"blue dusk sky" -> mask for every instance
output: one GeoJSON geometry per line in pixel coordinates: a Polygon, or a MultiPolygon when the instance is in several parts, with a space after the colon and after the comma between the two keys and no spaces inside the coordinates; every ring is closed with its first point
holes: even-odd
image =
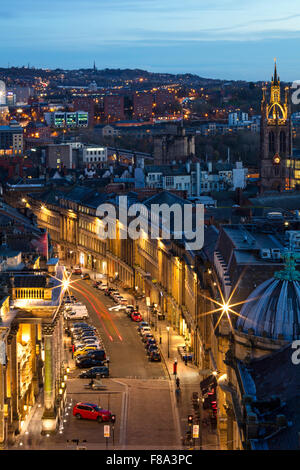
{"type": "Polygon", "coordinates": [[[184,73],[194,73],[204,77],[227,79],[269,80],[273,69],[273,58],[277,58],[279,74],[282,80],[290,81],[300,79],[299,61],[300,31],[299,0],[135,0],[1,0],[0,19],[0,66],[20,66],[29,64],[36,67],[84,68],[92,67],[94,59],[98,68],[140,68],[155,72],[184,73]]]}

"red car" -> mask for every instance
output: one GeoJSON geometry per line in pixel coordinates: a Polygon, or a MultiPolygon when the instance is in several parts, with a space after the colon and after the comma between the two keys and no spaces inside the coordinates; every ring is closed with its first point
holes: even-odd
{"type": "Polygon", "coordinates": [[[131,319],[136,322],[140,322],[142,321],[142,317],[140,313],[138,312],[133,312],[131,315],[131,319]]]}
{"type": "Polygon", "coordinates": [[[83,419],[95,420],[99,422],[110,421],[111,419],[111,412],[102,408],[97,406],[96,404],[81,402],[79,402],[74,406],[73,411],[73,416],[75,416],[78,420],[83,419]]]}

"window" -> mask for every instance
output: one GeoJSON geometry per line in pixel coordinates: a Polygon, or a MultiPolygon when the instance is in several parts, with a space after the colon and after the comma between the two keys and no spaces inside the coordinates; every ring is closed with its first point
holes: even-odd
{"type": "Polygon", "coordinates": [[[281,131],[280,134],[280,152],[285,152],[286,150],[286,137],[285,132],[281,131]]]}
{"type": "Polygon", "coordinates": [[[173,186],[174,184],[174,177],[170,176],[167,176],[166,179],[166,186],[173,186]]]}
{"type": "Polygon", "coordinates": [[[269,133],[269,152],[270,152],[274,153],[275,151],[275,144],[274,133],[275,132],[271,131],[269,133]]]}

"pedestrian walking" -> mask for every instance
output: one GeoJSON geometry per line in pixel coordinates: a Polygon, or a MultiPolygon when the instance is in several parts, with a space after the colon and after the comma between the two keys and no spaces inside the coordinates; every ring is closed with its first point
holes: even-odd
{"type": "Polygon", "coordinates": [[[187,366],[187,360],[188,362],[187,355],[186,356],[185,354],[184,359],[185,366],[187,366]]]}
{"type": "Polygon", "coordinates": [[[180,380],[178,376],[176,379],[176,384],[177,388],[180,388],[180,380]]]}

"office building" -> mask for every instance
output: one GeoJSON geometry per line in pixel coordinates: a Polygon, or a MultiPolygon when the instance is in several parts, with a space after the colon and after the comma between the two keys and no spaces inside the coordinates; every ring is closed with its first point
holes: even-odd
{"type": "Polygon", "coordinates": [[[0,126],[0,155],[9,155],[14,156],[23,154],[23,128],[15,121],[10,121],[9,125],[5,126],[0,126]]]}
{"type": "Polygon", "coordinates": [[[0,106],[4,105],[5,107],[6,103],[6,86],[4,81],[0,81],[0,106]]]}
{"type": "Polygon", "coordinates": [[[68,112],[60,112],[49,112],[44,114],[45,120],[49,126],[57,128],[69,128],[88,127],[88,113],[84,111],[68,112]]]}

